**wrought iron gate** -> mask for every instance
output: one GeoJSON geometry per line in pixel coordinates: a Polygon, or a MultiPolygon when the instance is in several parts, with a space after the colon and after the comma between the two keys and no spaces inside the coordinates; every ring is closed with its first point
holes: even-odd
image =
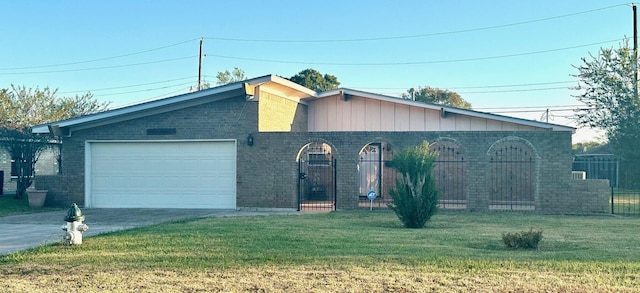
{"type": "Polygon", "coordinates": [[[496,150],[491,153],[490,164],[491,179],[490,186],[491,189],[489,210],[531,210],[535,209],[535,164],[534,155],[530,149],[516,144],[502,147],[496,150]]]}
{"type": "Polygon", "coordinates": [[[323,154],[314,157],[313,154],[305,159],[300,159],[298,169],[298,211],[332,211],[336,209],[336,160],[332,156],[323,154]]]}
{"type": "Polygon", "coordinates": [[[465,189],[466,165],[463,154],[454,146],[446,145],[434,145],[431,151],[436,151],[438,155],[433,168],[433,175],[436,181],[436,185],[439,191],[439,207],[443,209],[466,209],[467,205],[465,189]]]}

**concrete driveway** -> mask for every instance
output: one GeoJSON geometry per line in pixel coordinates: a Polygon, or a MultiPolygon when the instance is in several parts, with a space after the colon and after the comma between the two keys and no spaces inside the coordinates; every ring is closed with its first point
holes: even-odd
{"type": "MultiPolygon", "coordinates": [[[[108,232],[145,226],[187,218],[204,217],[242,216],[259,215],[284,214],[296,214],[296,211],[283,211],[277,212],[199,209],[81,209],[86,218],[84,222],[89,226],[89,230],[83,233],[84,237],[88,237],[108,232]]],[[[42,245],[61,242],[65,233],[61,228],[67,222],[63,221],[68,211],[62,210],[60,211],[18,215],[14,216],[0,217],[0,255],[5,255],[17,251],[23,250],[42,245]]]]}

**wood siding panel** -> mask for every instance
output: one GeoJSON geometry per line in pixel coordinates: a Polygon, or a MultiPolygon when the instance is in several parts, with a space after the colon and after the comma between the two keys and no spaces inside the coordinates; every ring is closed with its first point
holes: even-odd
{"type": "Polygon", "coordinates": [[[381,101],[377,100],[367,99],[365,102],[365,131],[379,131],[381,128],[381,101]]]}
{"type": "Polygon", "coordinates": [[[316,128],[319,129],[326,129],[328,128],[327,119],[328,107],[327,100],[325,99],[323,100],[318,100],[315,104],[315,110],[314,123],[316,128]]]}
{"type": "Polygon", "coordinates": [[[383,131],[392,131],[396,130],[395,128],[396,120],[395,122],[396,117],[395,112],[395,104],[393,103],[382,101],[381,104],[380,120],[381,124],[380,130],[383,131]]]}
{"type": "Polygon", "coordinates": [[[464,115],[448,112],[443,119],[440,110],[423,108],[418,106],[413,106],[355,96],[351,96],[345,101],[337,95],[320,99],[310,100],[308,109],[308,130],[312,132],[333,131],[519,131],[536,131],[545,129],[526,125],[464,115]]]}
{"type": "Polygon", "coordinates": [[[397,104],[395,108],[395,131],[401,131],[408,130],[409,128],[410,122],[409,117],[410,119],[410,107],[406,105],[397,104]]]}
{"type": "Polygon", "coordinates": [[[324,100],[328,101],[326,102],[327,106],[327,130],[330,131],[336,131],[340,130],[340,128],[337,119],[338,115],[337,102],[336,104],[337,97],[331,97],[324,100]]]}
{"type": "Polygon", "coordinates": [[[460,131],[467,131],[471,130],[471,120],[469,116],[467,116],[455,114],[450,117],[455,119],[455,130],[460,131]]]}
{"type": "Polygon", "coordinates": [[[501,131],[502,129],[502,122],[498,121],[491,120],[487,120],[487,124],[486,129],[488,131],[501,131]]]}
{"type": "Polygon", "coordinates": [[[366,107],[364,98],[356,97],[351,97],[350,99],[352,108],[351,109],[351,122],[350,124],[353,131],[365,131],[365,115],[366,107]]]}
{"type": "Polygon", "coordinates": [[[440,130],[443,131],[452,131],[456,130],[456,121],[454,117],[448,116],[450,117],[442,118],[441,119],[441,126],[440,130]]]}
{"type": "Polygon", "coordinates": [[[518,130],[518,125],[516,124],[505,122],[502,123],[502,129],[500,130],[507,131],[514,131],[518,130]]]}
{"type": "Polygon", "coordinates": [[[425,109],[416,107],[411,107],[410,112],[410,125],[409,130],[412,131],[425,131],[425,109]]]}
{"type": "Polygon", "coordinates": [[[425,121],[425,130],[428,131],[439,131],[441,122],[440,121],[440,111],[439,111],[427,109],[425,111],[426,116],[425,121]]]}
{"type": "Polygon", "coordinates": [[[470,130],[475,131],[484,131],[488,130],[487,123],[487,119],[481,118],[471,118],[470,121],[470,130]]]}
{"type": "Polygon", "coordinates": [[[342,117],[341,120],[341,124],[339,124],[339,128],[343,131],[349,131],[351,128],[351,115],[352,103],[339,99],[338,98],[338,102],[337,106],[341,109],[341,113],[342,117]]]}
{"type": "Polygon", "coordinates": [[[343,131],[344,129],[345,121],[349,121],[345,120],[345,116],[348,119],[348,115],[345,115],[345,109],[346,109],[347,104],[336,96],[337,97],[335,97],[330,98],[335,100],[336,112],[336,118],[335,116],[336,124],[336,131],[343,131]]]}

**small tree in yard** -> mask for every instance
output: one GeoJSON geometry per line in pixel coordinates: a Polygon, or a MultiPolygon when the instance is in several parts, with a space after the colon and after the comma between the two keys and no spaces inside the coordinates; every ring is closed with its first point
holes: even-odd
{"type": "Polygon", "coordinates": [[[52,90],[47,87],[43,89],[12,85],[10,89],[0,89],[0,148],[10,154],[15,163],[14,170],[17,182],[15,199],[20,199],[24,197],[26,189],[32,184],[34,166],[41,152],[50,146],[50,137],[31,133],[31,126],[81,116],[106,110],[109,104],[108,102],[97,102],[91,93],[69,97],[56,97],[57,90],[52,90]]]}
{"type": "Polygon", "coordinates": [[[19,128],[15,129],[7,128],[0,128],[0,148],[5,149],[13,158],[16,170],[16,193],[15,198],[20,199],[24,197],[27,189],[33,182],[34,175],[33,170],[41,152],[46,149],[50,145],[49,141],[50,137],[32,134],[29,128],[19,128]]]}
{"type": "Polygon", "coordinates": [[[394,155],[392,162],[393,167],[401,174],[400,178],[396,180],[396,185],[394,189],[390,190],[390,195],[394,202],[389,204],[389,208],[392,209],[407,228],[422,228],[438,210],[438,193],[432,171],[437,154],[429,150],[429,143],[425,141],[421,144],[416,146],[410,147],[403,151],[394,155]]]}

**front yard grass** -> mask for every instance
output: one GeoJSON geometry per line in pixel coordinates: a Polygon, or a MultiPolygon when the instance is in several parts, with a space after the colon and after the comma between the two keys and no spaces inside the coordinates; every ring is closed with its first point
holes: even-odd
{"type": "Polygon", "coordinates": [[[47,211],[60,210],[63,208],[47,207],[30,207],[27,196],[21,199],[14,199],[14,194],[5,194],[0,197],[0,218],[8,215],[29,213],[33,213],[47,211]]]}
{"type": "Polygon", "coordinates": [[[355,211],[281,216],[267,216],[216,218],[182,221],[118,232],[85,239],[81,246],[69,247],[56,244],[0,257],[0,292],[102,291],[115,292],[239,292],[390,292],[460,291],[575,292],[638,292],[640,287],[640,219],[608,216],[553,216],[513,213],[468,214],[446,213],[435,215],[424,229],[406,229],[392,212],[355,211]],[[502,233],[523,231],[531,229],[544,231],[538,250],[511,250],[504,247],[501,238],[502,233]]]}

